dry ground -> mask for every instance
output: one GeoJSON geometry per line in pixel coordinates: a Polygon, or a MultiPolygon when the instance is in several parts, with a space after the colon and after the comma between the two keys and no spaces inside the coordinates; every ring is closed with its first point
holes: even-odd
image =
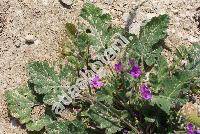
{"type": "MultiPolygon", "coordinates": [[[[55,61],[59,56],[60,45],[65,37],[64,32],[64,24],[67,22],[75,22],[77,17],[84,2],[83,0],[76,0],[71,8],[71,9],[64,8],[59,2],[59,0],[0,0],[0,99],[0,134],[1,134],[1,130],[7,134],[18,134],[25,133],[25,131],[21,129],[13,123],[11,125],[6,108],[6,104],[4,100],[3,93],[6,90],[11,90],[24,83],[27,79],[25,66],[29,62],[35,60],[42,60],[55,61]],[[33,35],[35,40],[34,44],[28,44],[24,41],[29,34],[33,35]]],[[[167,13],[171,17],[168,33],[169,35],[166,41],[166,45],[172,48],[172,49],[179,45],[191,45],[191,43],[200,43],[200,31],[198,22],[200,19],[200,0],[149,0],[145,3],[137,10],[135,19],[133,19],[133,23],[130,27],[130,31],[137,34],[142,21],[148,20],[152,17],[161,14],[167,13]]],[[[140,3],[143,1],[139,0],[116,0],[111,3],[107,2],[109,0],[96,0],[95,4],[104,9],[104,11],[112,14],[114,24],[124,26],[129,12],[140,3]]],[[[170,54],[166,55],[170,58],[170,54]]]]}

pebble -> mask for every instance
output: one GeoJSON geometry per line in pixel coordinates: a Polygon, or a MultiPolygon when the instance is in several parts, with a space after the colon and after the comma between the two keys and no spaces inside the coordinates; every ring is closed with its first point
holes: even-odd
{"type": "Polygon", "coordinates": [[[16,119],[14,118],[12,118],[11,121],[12,127],[17,127],[17,123],[18,124],[16,119]]]}
{"type": "Polygon", "coordinates": [[[71,6],[72,5],[74,1],[72,0],[60,0],[63,4],[67,6],[71,6]]]}
{"type": "Polygon", "coordinates": [[[182,60],[181,63],[182,66],[186,66],[188,63],[188,61],[186,60],[182,60]]]}
{"type": "Polygon", "coordinates": [[[96,3],[98,1],[96,0],[89,0],[93,3],[96,3]]]}
{"type": "Polygon", "coordinates": [[[136,22],[132,24],[129,29],[129,32],[137,35],[139,34],[141,23],[137,22],[136,22]]]}
{"type": "Polygon", "coordinates": [[[105,2],[103,3],[110,5],[113,3],[113,0],[105,0],[105,2]]]}
{"type": "Polygon", "coordinates": [[[122,19],[126,22],[127,21],[129,17],[129,13],[124,13],[122,17],[122,19]]]}
{"type": "Polygon", "coordinates": [[[193,36],[189,36],[188,39],[189,42],[194,43],[198,43],[200,40],[200,39],[197,38],[193,36]]]}
{"type": "Polygon", "coordinates": [[[25,42],[28,44],[33,44],[35,40],[35,37],[32,35],[27,35],[25,38],[25,42]]]}
{"type": "Polygon", "coordinates": [[[147,13],[146,16],[146,20],[150,20],[154,17],[158,15],[155,13],[147,13]]]}
{"type": "Polygon", "coordinates": [[[102,10],[102,14],[110,14],[109,10],[103,9],[102,10]]]}
{"type": "Polygon", "coordinates": [[[174,14],[178,14],[179,10],[177,9],[172,9],[172,11],[174,14]]]}

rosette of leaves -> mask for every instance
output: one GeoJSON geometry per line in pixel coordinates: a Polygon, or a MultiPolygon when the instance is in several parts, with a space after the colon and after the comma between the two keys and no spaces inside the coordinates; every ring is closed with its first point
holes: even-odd
{"type": "MultiPolygon", "coordinates": [[[[199,45],[194,45],[190,50],[179,48],[177,51],[176,57],[172,66],[168,66],[166,59],[161,54],[163,49],[162,42],[166,36],[166,31],[169,20],[168,15],[162,15],[153,18],[142,27],[138,36],[125,32],[120,28],[115,27],[111,25],[111,16],[105,13],[99,8],[91,4],[86,3],[83,8],[80,15],[85,21],[86,26],[80,25],[77,30],[76,25],[69,23],[66,24],[66,30],[71,42],[64,47],[68,48],[64,52],[68,59],[68,64],[60,67],[60,71],[56,72],[54,67],[50,66],[47,62],[33,62],[28,65],[28,69],[30,78],[29,82],[34,86],[32,87],[25,87],[17,89],[13,91],[7,91],[6,96],[9,110],[12,116],[19,119],[22,124],[26,124],[27,129],[31,131],[39,131],[45,127],[46,132],[51,134],[58,133],[64,134],[69,133],[76,133],[84,134],[89,129],[103,130],[103,133],[115,133],[120,132],[123,128],[127,128],[134,133],[138,133],[138,128],[143,127],[147,124],[157,122],[157,129],[162,125],[161,118],[165,118],[165,124],[170,123],[166,118],[174,112],[172,109],[176,103],[182,105],[186,100],[183,94],[192,88],[198,91],[199,87],[200,62],[199,57],[199,45]],[[88,67],[88,63],[91,61],[90,48],[94,48],[97,54],[102,54],[104,49],[108,48],[113,41],[112,38],[117,33],[122,33],[130,39],[130,43],[125,52],[125,58],[134,59],[139,65],[143,65],[143,74],[150,73],[148,83],[151,87],[153,94],[153,99],[149,102],[140,100],[139,93],[133,94],[132,84],[133,85],[136,93],[138,85],[142,83],[142,78],[137,80],[133,79],[129,80],[130,76],[125,79],[126,75],[122,74],[118,80],[116,76],[112,77],[110,81],[108,80],[104,87],[95,93],[95,97],[89,101],[89,106],[82,106],[83,109],[80,115],[84,115],[88,123],[86,126],[84,121],[81,122],[82,116],[71,122],[65,121],[57,121],[51,116],[48,113],[50,109],[46,109],[45,114],[37,120],[32,119],[31,114],[34,107],[39,104],[44,104],[48,107],[58,100],[58,95],[62,95],[62,90],[66,87],[66,83],[69,82],[74,83],[79,76],[78,71],[84,67],[88,67]],[[147,116],[149,111],[144,112],[144,110],[148,104],[148,108],[159,108],[159,114],[151,111],[154,114],[151,117],[147,116]],[[180,66],[182,59],[188,60],[188,64],[184,66],[180,66]],[[135,101],[136,106],[130,104],[135,101]],[[129,95],[125,94],[129,91],[129,95]],[[161,114],[164,110],[165,114],[161,114]]],[[[86,104],[82,101],[81,106],[86,104]]]]}
{"type": "MultiPolygon", "coordinates": [[[[79,69],[80,69],[86,65],[90,59],[88,49],[92,46],[98,51],[97,49],[102,49],[106,47],[111,44],[110,38],[121,29],[112,27],[110,23],[112,17],[108,14],[104,14],[101,9],[87,3],[82,10],[80,16],[88,22],[89,26],[85,27],[84,31],[76,29],[75,25],[68,23],[66,24],[66,28],[68,36],[70,37],[71,41],[74,46],[70,48],[67,53],[65,53],[68,58],[69,64],[61,67],[60,72],[56,72],[54,67],[46,62],[41,62],[37,61],[28,64],[29,80],[33,87],[28,87],[20,89],[17,89],[13,91],[9,91],[6,95],[11,115],[19,119],[22,124],[26,124],[27,129],[31,131],[40,131],[44,127],[46,127],[48,132],[51,133],[57,132],[64,133],[74,133],[77,129],[75,122],[74,123],[64,122],[58,122],[52,121],[53,119],[47,115],[42,116],[39,120],[33,120],[31,117],[31,113],[34,107],[39,104],[43,104],[51,106],[53,103],[58,101],[58,95],[61,95],[64,88],[66,88],[66,82],[75,82],[75,78],[77,78],[79,69]],[[63,130],[66,126],[73,127],[68,130],[63,130]]],[[[114,124],[112,128],[112,126],[108,124],[106,128],[110,129],[108,131],[114,131],[114,124]]],[[[48,110],[44,112],[49,112],[48,110]]]]}

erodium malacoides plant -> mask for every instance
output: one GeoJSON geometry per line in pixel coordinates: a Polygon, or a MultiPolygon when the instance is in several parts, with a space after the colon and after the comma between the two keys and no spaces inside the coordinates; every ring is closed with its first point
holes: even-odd
{"type": "Polygon", "coordinates": [[[185,133],[186,131],[190,134],[199,132],[198,127],[200,127],[199,116],[195,116],[193,120],[188,121],[186,116],[181,116],[179,110],[185,103],[189,101],[190,93],[199,93],[200,57],[199,59],[200,49],[200,45],[196,44],[187,48],[183,46],[177,48],[173,55],[173,63],[168,63],[165,56],[162,55],[163,48],[166,48],[164,41],[167,35],[166,31],[168,26],[169,18],[166,14],[154,17],[143,25],[140,30],[139,35],[130,34],[122,28],[115,26],[111,23],[112,17],[108,14],[103,14],[101,9],[91,4],[86,3],[81,11],[80,16],[81,23],[76,26],[71,23],[66,23],[66,30],[69,40],[63,47],[62,55],[69,61],[64,65],[61,58],[55,65],[47,62],[35,61],[28,64],[29,79],[27,85],[23,85],[15,90],[7,91],[5,95],[7,99],[8,107],[11,116],[17,118],[21,124],[25,125],[28,132],[33,131],[37,133],[60,134],[117,134],[126,133],[133,134],[142,133],[147,134],[158,133],[162,134],[179,132],[185,133]],[[81,72],[90,71],[91,79],[87,79],[86,84],[86,89],[80,90],[79,95],[72,97],[70,103],[67,103],[69,99],[64,97],[61,103],[60,98],[65,94],[70,97],[75,91],[63,90],[72,85],[76,84],[76,80],[82,78],[81,72]],[[119,50],[115,49],[116,55],[114,53],[109,55],[109,57],[105,56],[105,50],[110,48],[116,38],[112,38],[117,34],[123,36],[128,40],[127,45],[119,50]],[[101,63],[95,67],[96,71],[102,68],[108,73],[103,77],[97,73],[92,66],[93,62],[101,63]],[[37,117],[33,119],[34,108],[43,106],[43,113],[39,113],[37,117]],[[52,107],[56,103],[62,104],[62,109],[56,109],[62,114],[57,114],[52,107]],[[70,113],[74,116],[73,120],[64,119],[62,112],[70,113]],[[105,64],[100,60],[98,55],[103,55],[104,60],[108,61],[111,56],[113,57],[109,64],[105,64]],[[182,64],[183,59],[187,64],[182,64]]]}

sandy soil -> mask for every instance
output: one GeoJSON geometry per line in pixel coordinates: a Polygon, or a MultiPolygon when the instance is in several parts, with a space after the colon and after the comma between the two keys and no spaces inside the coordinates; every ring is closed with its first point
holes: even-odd
{"type": "MultiPolygon", "coordinates": [[[[54,61],[59,57],[60,51],[59,47],[65,37],[64,24],[67,22],[75,22],[82,6],[84,2],[83,0],[76,0],[70,9],[64,8],[59,2],[59,0],[0,0],[0,77],[0,129],[2,128],[6,134],[16,133],[17,134],[25,133],[26,132],[11,124],[8,118],[8,114],[6,108],[6,104],[2,95],[5,90],[11,90],[26,82],[27,78],[26,71],[26,64],[31,61],[36,60],[43,60],[54,61]],[[26,39],[28,35],[33,35],[34,44],[27,44],[26,39]]],[[[190,45],[193,43],[200,43],[200,27],[198,29],[200,17],[200,0],[149,0],[136,11],[136,15],[129,29],[133,33],[138,33],[139,27],[143,21],[146,21],[155,16],[166,13],[170,16],[170,23],[168,31],[169,35],[165,44],[173,49],[179,45],[190,45]]],[[[117,25],[125,26],[129,12],[142,2],[141,0],[113,0],[113,2],[108,0],[95,0],[96,5],[104,9],[104,11],[112,14],[113,18],[113,23],[117,25]]]]}

